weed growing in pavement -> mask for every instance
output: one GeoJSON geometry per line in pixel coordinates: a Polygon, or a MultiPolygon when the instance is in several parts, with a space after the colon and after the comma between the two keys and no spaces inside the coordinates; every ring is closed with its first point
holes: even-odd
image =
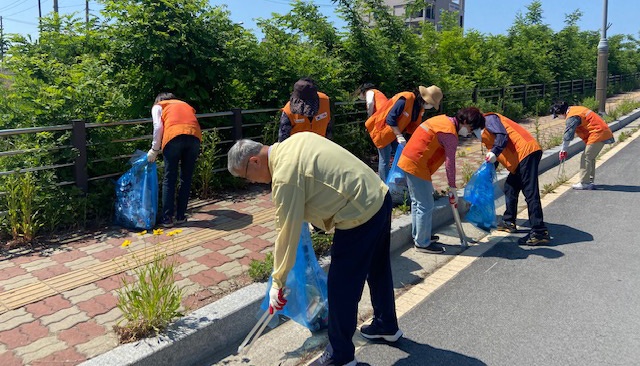
{"type": "MultiPolygon", "coordinates": [[[[159,250],[159,246],[153,246],[154,254],[151,262],[145,263],[134,254],[135,267],[133,272],[134,281],[128,280],[126,276],[122,277],[122,287],[115,291],[118,298],[117,306],[123,313],[125,324],[121,326],[120,322],[113,327],[118,336],[120,343],[129,343],[147,337],[156,335],[164,331],[172,320],[183,315],[180,309],[184,291],[175,284],[175,270],[176,260],[168,258],[166,251],[159,250]]],[[[176,236],[183,230],[177,229],[167,233],[166,236],[176,236]]],[[[127,248],[131,244],[131,240],[125,240],[121,246],[127,248]]],[[[162,229],[152,231],[154,235],[158,236],[164,233],[162,229]]],[[[138,234],[144,236],[146,230],[138,234]]]]}
{"type": "Polygon", "coordinates": [[[409,201],[409,195],[407,191],[406,192],[405,190],[402,204],[398,205],[397,208],[403,214],[405,214],[410,213],[411,209],[411,205],[409,201]]]}
{"type": "Polygon", "coordinates": [[[620,133],[617,140],[619,141],[617,142],[623,142],[633,134],[626,132],[628,131],[624,131],[620,133]]]}
{"type": "Polygon", "coordinates": [[[541,146],[542,145],[541,141],[540,130],[540,122],[539,117],[536,117],[534,121],[534,128],[535,138],[538,142],[541,146]]]}
{"type": "Polygon", "coordinates": [[[220,150],[219,145],[221,140],[216,129],[206,132],[203,136],[201,147],[201,155],[197,160],[193,180],[194,189],[198,197],[202,199],[210,198],[213,194],[215,189],[221,187],[220,175],[213,172],[218,163],[220,150]]]}
{"type": "Polygon", "coordinates": [[[467,152],[464,150],[458,150],[457,153],[457,157],[461,157],[459,158],[465,157],[467,156],[467,152]]]}
{"type": "Polygon", "coordinates": [[[324,232],[311,232],[312,245],[317,258],[319,258],[329,253],[331,246],[333,242],[333,234],[324,232]]]}
{"type": "Polygon", "coordinates": [[[462,172],[463,186],[467,186],[466,185],[470,180],[476,169],[475,169],[473,165],[467,162],[464,162],[462,166],[462,172]]]}
{"type": "Polygon", "coordinates": [[[266,282],[273,271],[273,255],[270,251],[266,256],[264,260],[252,260],[249,265],[249,269],[248,273],[251,279],[255,282],[266,282]]]}

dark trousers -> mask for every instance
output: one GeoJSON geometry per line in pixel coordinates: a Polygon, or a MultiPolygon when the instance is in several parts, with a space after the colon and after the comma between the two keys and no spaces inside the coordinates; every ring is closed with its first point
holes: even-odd
{"type": "Polygon", "coordinates": [[[163,221],[173,218],[175,207],[175,195],[178,173],[180,171],[180,185],[177,200],[177,210],[176,219],[185,219],[185,215],[196,161],[199,154],[200,144],[200,140],[196,137],[192,135],[179,135],[169,141],[165,146],[163,150],[164,170],[162,199],[163,211],[163,221]]]}
{"type": "Polygon", "coordinates": [[[538,169],[542,154],[541,149],[525,157],[517,166],[515,173],[510,173],[507,178],[504,186],[506,209],[502,220],[515,223],[517,215],[518,198],[521,190],[525,198],[527,204],[529,221],[533,232],[541,232],[547,230],[543,218],[543,213],[541,205],[538,178],[538,169]]]}
{"type": "Polygon", "coordinates": [[[352,340],[357,324],[358,301],[360,301],[365,281],[368,281],[375,319],[387,328],[396,331],[398,327],[396,313],[390,258],[390,239],[392,200],[390,194],[387,194],[382,207],[368,222],[349,230],[336,230],[331,251],[331,263],[328,276],[329,327],[328,333],[333,352],[333,360],[339,365],[353,361],[355,349],[352,340]]]}

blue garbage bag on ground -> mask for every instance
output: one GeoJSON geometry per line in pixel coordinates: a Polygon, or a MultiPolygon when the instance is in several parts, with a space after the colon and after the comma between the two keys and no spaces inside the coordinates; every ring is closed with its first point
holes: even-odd
{"type": "MultiPolygon", "coordinates": [[[[288,290],[287,302],[280,314],[285,315],[313,332],[327,328],[328,324],[328,306],[327,275],[318,262],[313,249],[308,223],[304,222],[302,226],[302,231],[298,245],[295,264],[293,268],[289,273],[285,285],[288,290]]],[[[261,305],[262,310],[266,311],[269,306],[269,291],[273,282],[270,276],[266,291],[266,295],[261,305]]]]}
{"type": "Polygon", "coordinates": [[[394,203],[404,203],[404,200],[410,198],[407,196],[408,188],[406,174],[402,169],[397,166],[400,157],[402,153],[404,147],[402,144],[398,144],[395,154],[393,162],[389,172],[385,183],[389,187],[389,191],[392,197],[394,203]]]}
{"type": "Polygon", "coordinates": [[[158,186],[157,167],[156,163],[149,163],[145,152],[137,150],[129,161],[132,167],[120,177],[116,183],[115,223],[127,228],[138,229],[151,229],[155,226],[158,207],[158,186]]]}
{"type": "Polygon", "coordinates": [[[466,216],[466,220],[482,230],[489,231],[497,226],[497,221],[495,212],[494,191],[493,183],[496,178],[496,173],[494,164],[484,162],[472,176],[465,188],[464,195],[464,199],[471,204],[469,211],[466,216]]]}

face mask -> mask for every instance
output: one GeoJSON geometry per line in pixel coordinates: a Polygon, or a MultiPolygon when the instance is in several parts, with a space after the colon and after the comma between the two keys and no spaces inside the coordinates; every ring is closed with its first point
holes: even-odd
{"type": "Polygon", "coordinates": [[[478,129],[473,130],[473,133],[477,139],[481,139],[482,133],[482,129],[478,128],[478,129]]]}
{"type": "Polygon", "coordinates": [[[426,103],[424,105],[423,103],[423,108],[426,109],[431,109],[434,107],[430,104],[426,103]]]}
{"type": "Polygon", "coordinates": [[[468,136],[469,132],[467,128],[468,127],[463,126],[459,129],[458,133],[459,135],[464,137],[468,136]]]}

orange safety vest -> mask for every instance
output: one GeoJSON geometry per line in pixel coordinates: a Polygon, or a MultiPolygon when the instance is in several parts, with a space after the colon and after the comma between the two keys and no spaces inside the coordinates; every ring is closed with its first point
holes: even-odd
{"type": "MultiPolygon", "coordinates": [[[[503,150],[501,154],[497,157],[497,161],[507,168],[511,173],[515,173],[518,165],[523,159],[532,153],[541,149],[534,137],[524,128],[512,120],[497,113],[485,113],[485,117],[492,114],[498,116],[502,124],[506,129],[508,137],[508,141],[507,145],[503,150]]],[[[482,134],[482,142],[489,150],[493,147],[495,140],[495,135],[491,133],[485,128],[482,134]]]]}
{"type": "Polygon", "coordinates": [[[327,128],[331,119],[330,104],[329,98],[325,93],[317,92],[319,99],[319,109],[316,115],[310,118],[301,114],[295,114],[291,112],[290,103],[289,101],[282,110],[287,116],[292,126],[291,135],[300,132],[306,131],[313,132],[324,137],[326,137],[327,128]]]}
{"type": "Polygon", "coordinates": [[[436,137],[437,133],[449,133],[457,136],[456,125],[445,115],[439,115],[428,119],[420,125],[407,143],[398,161],[398,165],[403,171],[425,180],[432,181],[431,177],[443,163],[445,160],[445,150],[436,137]]]}
{"type": "Polygon", "coordinates": [[[422,121],[424,110],[422,107],[415,121],[411,121],[412,112],[415,99],[415,95],[411,92],[402,92],[389,99],[380,107],[376,106],[376,112],[366,120],[365,125],[376,148],[384,148],[397,138],[390,126],[386,124],[386,118],[393,106],[401,97],[405,97],[405,106],[403,112],[397,120],[397,127],[403,132],[413,133],[422,121]]]}
{"type": "Polygon", "coordinates": [[[177,99],[172,99],[168,100],[164,100],[156,103],[162,107],[162,112],[161,116],[163,125],[162,150],[169,141],[179,135],[191,135],[195,136],[200,140],[202,140],[202,135],[200,127],[195,114],[195,109],[185,102],[177,99]]]}
{"type": "Polygon", "coordinates": [[[388,98],[380,91],[376,89],[369,89],[374,92],[374,109],[373,113],[374,113],[382,107],[388,100],[388,98]]]}
{"type": "Polygon", "coordinates": [[[592,144],[598,142],[607,140],[613,137],[612,131],[610,129],[607,124],[598,114],[587,108],[582,106],[571,106],[567,112],[567,119],[573,116],[577,116],[581,118],[581,123],[576,130],[576,134],[587,144],[592,144]]]}

